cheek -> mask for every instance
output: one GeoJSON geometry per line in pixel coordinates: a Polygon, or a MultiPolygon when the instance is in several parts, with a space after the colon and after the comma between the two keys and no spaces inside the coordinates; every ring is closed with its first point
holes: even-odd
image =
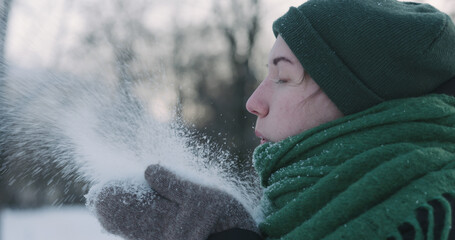
{"type": "Polygon", "coordinates": [[[308,105],[303,102],[303,99],[293,99],[290,101],[283,102],[283,103],[280,109],[281,129],[283,134],[285,134],[289,136],[297,134],[308,128],[308,116],[309,112],[308,105]]]}
{"type": "Polygon", "coordinates": [[[302,97],[298,98],[297,97],[292,101],[287,102],[283,110],[284,114],[283,115],[287,117],[287,132],[292,135],[294,135],[317,126],[322,122],[321,117],[321,111],[325,111],[324,107],[322,106],[312,97],[308,98],[302,97]]]}
{"type": "Polygon", "coordinates": [[[288,99],[282,98],[281,101],[277,101],[277,109],[283,120],[287,119],[291,119],[295,117],[297,115],[302,111],[302,104],[299,104],[300,100],[298,99],[288,99]]]}

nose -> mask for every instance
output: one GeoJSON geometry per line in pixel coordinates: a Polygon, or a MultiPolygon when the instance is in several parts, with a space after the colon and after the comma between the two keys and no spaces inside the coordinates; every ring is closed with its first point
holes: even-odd
{"type": "Polygon", "coordinates": [[[266,100],[267,100],[266,91],[264,91],[264,80],[252,94],[249,98],[246,104],[246,109],[251,113],[257,116],[258,117],[266,117],[269,111],[269,107],[266,100]]]}

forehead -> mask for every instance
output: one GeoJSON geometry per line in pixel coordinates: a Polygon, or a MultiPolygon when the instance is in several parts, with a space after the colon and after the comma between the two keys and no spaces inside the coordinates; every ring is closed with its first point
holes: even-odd
{"type": "Polygon", "coordinates": [[[297,61],[297,59],[296,57],[288,46],[284,40],[281,36],[278,36],[270,52],[269,57],[269,62],[273,64],[273,60],[277,58],[284,57],[292,61],[293,62],[297,61]]]}

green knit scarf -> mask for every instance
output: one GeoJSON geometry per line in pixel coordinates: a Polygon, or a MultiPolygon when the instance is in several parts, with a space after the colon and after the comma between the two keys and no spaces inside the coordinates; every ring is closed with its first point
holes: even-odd
{"type": "Polygon", "coordinates": [[[455,98],[443,95],[430,95],[424,97],[387,101],[369,109],[322,125],[276,143],[267,143],[260,146],[254,151],[254,163],[264,187],[264,201],[268,206],[265,215],[265,219],[260,225],[261,231],[270,239],[385,239],[389,237],[401,238],[398,229],[399,224],[410,223],[416,231],[416,239],[424,239],[423,232],[416,219],[416,209],[421,208],[428,210],[428,239],[433,239],[433,210],[427,201],[436,200],[441,203],[446,213],[446,217],[441,239],[447,239],[450,231],[452,209],[447,199],[455,195],[455,98]]]}

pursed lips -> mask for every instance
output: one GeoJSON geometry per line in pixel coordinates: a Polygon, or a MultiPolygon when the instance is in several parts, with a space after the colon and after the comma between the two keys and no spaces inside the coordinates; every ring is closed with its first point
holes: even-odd
{"type": "Polygon", "coordinates": [[[269,141],[264,137],[263,136],[259,131],[255,131],[255,135],[259,138],[260,138],[260,143],[261,145],[269,141]]]}

